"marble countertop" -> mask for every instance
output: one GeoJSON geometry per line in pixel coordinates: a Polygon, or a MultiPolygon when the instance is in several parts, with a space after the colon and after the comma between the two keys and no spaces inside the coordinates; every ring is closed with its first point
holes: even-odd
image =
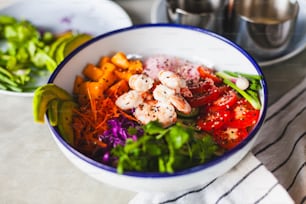
{"type": "MultiPolygon", "coordinates": [[[[15,96],[0,95],[1,106],[0,107],[0,118],[1,122],[0,129],[0,203],[15,204],[55,204],[62,204],[66,203],[83,204],[107,203],[118,204],[127,203],[136,193],[123,190],[101,183],[86,175],[69,162],[60,151],[52,138],[47,125],[42,125],[34,124],[32,116],[32,98],[18,98],[15,96]]],[[[305,78],[306,74],[306,50],[292,58],[284,62],[262,68],[267,80],[269,91],[269,103],[271,104],[279,98],[285,93],[305,78]]],[[[134,24],[150,23],[150,12],[154,1],[150,0],[117,0],[116,2],[124,8],[130,16],[134,24]]],[[[5,4],[5,0],[1,0],[0,6],[5,4]]]]}

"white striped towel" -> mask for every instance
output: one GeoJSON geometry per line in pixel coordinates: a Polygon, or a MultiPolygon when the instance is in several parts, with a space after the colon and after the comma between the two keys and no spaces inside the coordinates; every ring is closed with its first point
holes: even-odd
{"type": "Polygon", "coordinates": [[[306,155],[306,141],[305,137],[306,125],[306,79],[275,103],[269,106],[265,122],[259,138],[252,152],[247,155],[240,163],[224,175],[212,181],[206,185],[197,187],[191,190],[172,193],[160,193],[156,194],[146,193],[138,193],[128,204],[196,204],[200,203],[209,204],[213,204],[242,203],[247,204],[251,203],[284,204],[298,203],[303,204],[306,200],[306,171],[305,167],[306,155]]]}

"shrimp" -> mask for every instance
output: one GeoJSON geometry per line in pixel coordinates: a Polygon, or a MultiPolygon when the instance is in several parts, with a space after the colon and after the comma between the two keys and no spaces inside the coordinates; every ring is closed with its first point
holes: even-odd
{"type": "Polygon", "coordinates": [[[155,106],[155,107],[158,111],[157,110],[157,115],[158,121],[164,126],[162,127],[167,127],[173,124],[177,121],[177,114],[174,107],[170,104],[169,104],[158,102],[155,106]]]}
{"type": "Polygon", "coordinates": [[[183,88],[187,87],[186,82],[184,79],[177,74],[171,71],[170,71],[163,70],[158,73],[158,78],[162,84],[168,87],[173,89],[178,93],[179,93],[181,88],[183,88]]]}
{"type": "Polygon", "coordinates": [[[164,103],[169,103],[169,96],[176,94],[174,93],[176,92],[172,89],[167,87],[167,86],[160,84],[161,85],[157,85],[153,91],[153,95],[154,99],[164,103]]]}
{"type": "Polygon", "coordinates": [[[130,88],[131,88],[137,91],[144,92],[149,90],[153,87],[154,81],[153,79],[149,77],[145,74],[133,74],[129,79],[129,84],[130,88]]]}
{"type": "Polygon", "coordinates": [[[145,124],[150,123],[148,122],[153,121],[157,120],[157,116],[155,112],[154,111],[154,105],[149,103],[143,103],[136,107],[136,108],[133,114],[135,114],[134,115],[140,123],[145,124]]]}
{"type": "Polygon", "coordinates": [[[160,84],[161,85],[157,85],[153,92],[153,95],[154,99],[162,103],[167,104],[171,104],[178,110],[186,114],[189,114],[191,111],[191,107],[189,103],[179,94],[176,94],[174,90],[167,87],[167,86],[160,84]]]}
{"type": "Polygon", "coordinates": [[[138,105],[143,103],[143,99],[141,95],[138,91],[134,90],[131,90],[127,92],[120,96],[119,96],[115,102],[116,105],[123,110],[128,110],[134,108],[136,108],[138,105]]]}
{"type": "Polygon", "coordinates": [[[117,106],[123,110],[127,110],[135,108],[134,115],[140,123],[145,124],[149,123],[151,121],[158,121],[165,127],[171,125],[177,121],[177,116],[176,109],[182,112],[187,114],[191,112],[191,107],[187,101],[180,94],[180,89],[187,88],[186,83],[180,76],[173,72],[169,71],[160,71],[159,74],[159,79],[162,84],[157,85],[151,93],[151,90],[154,84],[154,80],[145,74],[140,74],[132,75],[129,80],[130,91],[120,96],[115,102],[117,106]]]}
{"type": "Polygon", "coordinates": [[[169,98],[170,103],[179,111],[183,113],[187,114],[191,113],[191,107],[189,103],[180,95],[176,95],[178,94],[174,95],[171,95],[169,98]]]}
{"type": "Polygon", "coordinates": [[[141,104],[136,108],[134,112],[134,116],[143,124],[146,124],[152,121],[156,121],[160,122],[163,126],[164,127],[166,127],[176,122],[177,118],[177,115],[174,107],[170,104],[163,103],[158,101],[154,101],[156,102],[149,103],[145,103],[141,104]]]}

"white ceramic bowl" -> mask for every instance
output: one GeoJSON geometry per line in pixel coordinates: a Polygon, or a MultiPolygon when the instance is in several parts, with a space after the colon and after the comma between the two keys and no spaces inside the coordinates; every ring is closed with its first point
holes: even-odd
{"type": "MultiPolygon", "coordinates": [[[[112,1],[108,0],[93,0],[89,1],[79,0],[66,0],[62,1],[46,0],[16,0],[0,9],[0,15],[9,15],[21,20],[22,19],[27,20],[40,29],[50,31],[57,34],[70,30],[82,33],[88,33],[94,36],[114,30],[132,25],[132,22],[128,15],[119,5],[112,1]]],[[[34,92],[17,92],[2,90],[0,88],[0,94],[28,97],[32,97],[34,92]]],[[[36,78],[35,86],[46,83],[50,75],[36,78]]]]}
{"type": "MultiPolygon", "coordinates": [[[[173,55],[196,61],[202,60],[213,63],[216,69],[220,70],[224,69],[229,70],[262,75],[262,71],[253,59],[242,49],[235,44],[220,36],[202,29],[187,26],[163,24],[155,24],[153,25],[140,25],[110,32],[99,36],[80,47],[68,56],[57,68],[50,78],[49,82],[54,83],[70,92],[72,91],[74,80],[76,75],[81,73],[87,63],[97,63],[99,59],[102,55],[109,55],[117,51],[122,51],[126,53],[135,53],[145,56],[150,56],[154,54],[166,54],[173,55]]],[[[228,171],[240,161],[251,149],[263,123],[267,107],[267,89],[265,81],[262,79],[262,87],[261,96],[262,108],[260,114],[260,119],[248,137],[239,145],[218,158],[199,166],[171,174],[147,173],[132,172],[121,175],[116,173],[116,169],[97,162],[83,155],[66,143],[55,129],[49,125],[51,131],[55,141],[61,150],[70,161],[87,174],[102,182],[133,191],[158,192],[176,191],[207,183],[228,171]]]]}

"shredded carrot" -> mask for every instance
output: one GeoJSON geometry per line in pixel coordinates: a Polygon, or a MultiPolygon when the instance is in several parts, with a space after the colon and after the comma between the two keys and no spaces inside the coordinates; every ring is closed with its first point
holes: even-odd
{"type": "Polygon", "coordinates": [[[77,110],[75,110],[74,115],[73,125],[75,132],[75,143],[78,148],[83,152],[87,152],[87,150],[91,150],[91,151],[97,147],[105,148],[108,145],[100,141],[98,137],[104,133],[108,128],[107,121],[113,118],[119,117],[121,115],[131,120],[138,121],[135,117],[126,113],[116,106],[114,102],[109,98],[103,99],[97,99],[97,106],[95,111],[93,111],[90,105],[86,105],[77,110]],[[96,119],[94,118],[96,114],[96,119]]]}

